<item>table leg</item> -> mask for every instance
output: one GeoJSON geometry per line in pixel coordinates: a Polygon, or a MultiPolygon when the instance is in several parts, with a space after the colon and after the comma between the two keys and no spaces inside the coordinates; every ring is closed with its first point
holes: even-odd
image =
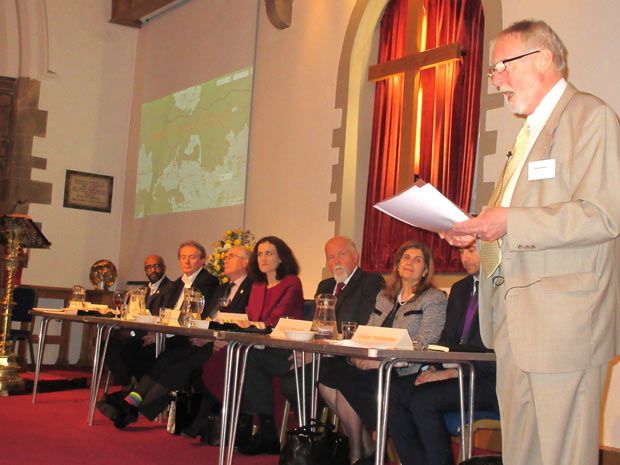
{"type": "MultiPolygon", "coordinates": [[[[243,361],[240,370],[239,383],[234,385],[237,387],[238,395],[233,397],[233,413],[231,429],[229,439],[227,465],[231,465],[234,452],[234,440],[236,433],[238,418],[242,401],[242,397],[244,385],[247,361],[247,359],[249,352],[254,346],[254,344],[249,344],[245,346],[241,346],[238,352],[241,353],[241,349],[246,351],[243,354],[243,361]]],[[[238,365],[240,354],[236,359],[238,365]]],[[[235,372],[235,379],[237,375],[235,372]]]]}
{"type": "Polygon", "coordinates": [[[303,408],[302,407],[302,402],[300,392],[299,369],[297,365],[297,350],[293,350],[293,360],[294,364],[293,367],[295,378],[296,392],[297,406],[297,410],[298,424],[301,428],[304,424],[301,413],[303,408]]]}
{"type": "Polygon", "coordinates": [[[221,424],[220,441],[219,458],[218,465],[224,465],[225,454],[227,441],[226,442],[228,424],[230,395],[231,383],[230,383],[232,367],[232,364],[236,347],[240,343],[236,342],[229,342],[226,349],[225,375],[223,397],[221,415],[221,424]]]}
{"type": "MultiPolygon", "coordinates": [[[[107,333],[102,354],[99,356],[96,350],[93,359],[93,365],[97,364],[96,380],[91,385],[91,396],[89,405],[88,422],[91,427],[93,422],[96,403],[101,382],[101,379],[111,331],[115,326],[104,326],[101,330],[101,335],[107,328],[107,333]]],[[[99,328],[97,328],[98,333],[97,335],[99,338],[99,328]]]]}
{"type": "Polygon", "coordinates": [[[381,465],[383,462],[380,452],[384,439],[380,433],[383,429],[384,418],[383,415],[384,387],[384,370],[391,360],[382,360],[379,368],[378,375],[377,411],[377,423],[376,425],[377,437],[375,459],[375,465],[381,465]]]}
{"type": "Polygon", "coordinates": [[[47,334],[47,328],[50,318],[42,315],[42,320],[40,329],[39,334],[39,340],[37,350],[37,357],[35,371],[35,375],[33,384],[33,388],[32,403],[35,403],[37,391],[39,376],[43,358],[45,342],[46,332],[47,334]]]}
{"type": "Polygon", "coordinates": [[[460,430],[462,456],[463,460],[467,460],[468,456],[468,446],[466,440],[466,435],[465,431],[467,427],[467,424],[465,420],[465,411],[464,388],[464,380],[462,367],[461,363],[457,364],[459,387],[459,398],[460,412],[461,432],[460,430]]]}
{"type": "MultiPolygon", "coordinates": [[[[96,396],[95,387],[97,380],[97,376],[99,371],[100,359],[100,352],[102,336],[105,325],[101,324],[97,324],[96,333],[96,338],[95,349],[93,359],[93,365],[91,379],[91,385],[89,403],[89,407],[87,417],[87,422],[92,426],[91,410],[91,406],[94,405],[94,400],[96,396]]],[[[94,417],[94,411],[93,414],[94,417]]]]}
{"type": "Polygon", "coordinates": [[[318,398],[318,385],[317,385],[320,368],[321,354],[313,353],[312,366],[312,387],[313,391],[311,399],[312,403],[311,406],[311,410],[312,418],[317,418],[318,398]]]}
{"type": "Polygon", "coordinates": [[[470,426],[468,430],[468,454],[467,459],[471,459],[473,452],[473,433],[474,411],[474,400],[475,378],[475,370],[473,364],[470,362],[464,362],[469,366],[470,370],[470,374],[469,409],[469,424],[470,426]]]}

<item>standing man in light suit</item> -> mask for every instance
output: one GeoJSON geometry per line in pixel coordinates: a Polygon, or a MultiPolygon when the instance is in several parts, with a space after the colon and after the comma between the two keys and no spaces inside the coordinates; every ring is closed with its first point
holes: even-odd
{"type": "Polygon", "coordinates": [[[511,112],[527,117],[507,161],[488,206],[478,217],[457,224],[443,235],[450,243],[461,246],[475,237],[479,238],[482,262],[479,312],[482,338],[486,346],[494,349],[497,356],[497,388],[502,423],[503,463],[507,465],[590,465],[598,463],[600,409],[609,363],[619,350],[620,258],[620,204],[616,189],[620,182],[620,135],[618,119],[614,112],[598,98],[579,91],[563,79],[565,47],[548,25],[540,21],[522,21],[501,32],[492,44],[490,78],[503,94],[511,112]]]}

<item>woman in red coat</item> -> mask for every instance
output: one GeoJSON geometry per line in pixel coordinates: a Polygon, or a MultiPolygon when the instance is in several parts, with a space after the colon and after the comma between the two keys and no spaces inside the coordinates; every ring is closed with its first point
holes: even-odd
{"type": "MultiPolygon", "coordinates": [[[[249,275],[254,280],[246,312],[250,321],[261,321],[271,326],[275,326],[281,317],[303,319],[303,295],[301,282],[298,277],[299,267],[291,250],[280,238],[269,236],[259,240],[255,247],[248,267],[249,275]]],[[[264,454],[279,454],[280,446],[274,420],[274,404],[272,382],[272,377],[287,374],[291,366],[289,359],[292,351],[267,347],[263,350],[252,349],[248,355],[246,377],[247,383],[244,390],[243,403],[243,412],[239,419],[237,437],[237,448],[239,452],[249,455],[264,454]],[[259,432],[255,435],[251,436],[253,415],[258,415],[260,426],[259,432]]]]}

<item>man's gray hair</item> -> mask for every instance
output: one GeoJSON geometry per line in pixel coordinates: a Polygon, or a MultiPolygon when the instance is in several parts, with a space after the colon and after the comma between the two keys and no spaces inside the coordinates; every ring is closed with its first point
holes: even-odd
{"type": "Polygon", "coordinates": [[[532,51],[537,49],[548,48],[553,54],[553,61],[558,71],[563,73],[566,66],[565,59],[566,48],[557,34],[552,30],[550,26],[543,21],[537,20],[529,19],[517,22],[500,32],[497,37],[492,40],[491,45],[493,47],[497,40],[508,35],[515,35],[519,36],[525,48],[525,51],[532,51]]]}

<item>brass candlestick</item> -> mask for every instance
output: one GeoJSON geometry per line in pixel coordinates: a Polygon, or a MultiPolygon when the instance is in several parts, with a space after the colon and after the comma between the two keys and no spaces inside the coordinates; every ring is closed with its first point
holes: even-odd
{"type": "Polygon", "coordinates": [[[4,295],[0,304],[0,392],[17,391],[24,389],[24,380],[17,373],[20,367],[16,361],[17,355],[11,351],[11,345],[10,335],[13,299],[14,278],[20,258],[19,253],[20,247],[41,248],[49,248],[50,244],[30,218],[22,215],[3,215],[0,220],[0,241],[5,245],[2,260],[4,261],[5,281],[4,295]]]}

